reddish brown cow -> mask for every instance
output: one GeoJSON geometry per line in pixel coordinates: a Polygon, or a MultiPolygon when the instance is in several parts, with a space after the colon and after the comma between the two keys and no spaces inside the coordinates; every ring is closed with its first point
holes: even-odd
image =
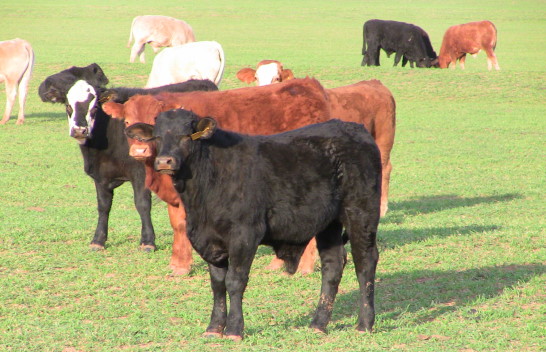
{"type": "Polygon", "coordinates": [[[289,69],[284,69],[282,63],[276,60],[261,60],[258,64],[256,69],[248,68],[243,68],[237,72],[237,78],[245,83],[249,84],[255,81],[258,86],[266,85],[274,83],[280,83],[295,78],[292,71],[289,69]]]}
{"type": "MultiPolygon", "coordinates": [[[[238,131],[249,134],[272,134],[294,129],[308,124],[326,121],[332,117],[364,124],[370,131],[378,143],[381,152],[383,166],[386,171],[382,181],[388,183],[391,166],[389,157],[394,139],[395,117],[395,101],[390,91],[377,80],[364,81],[348,86],[328,90],[324,90],[318,81],[307,78],[293,80],[280,84],[206,93],[198,92],[191,92],[179,94],[161,94],[154,97],[148,96],[134,96],[123,105],[112,102],[103,104],[103,109],[113,117],[124,118],[127,126],[140,122],[155,124],[155,118],[160,112],[183,107],[202,116],[214,116],[223,129],[238,131]]],[[[152,145],[130,139],[131,147],[130,155],[146,161],[147,177],[147,185],[163,199],[169,203],[169,212],[173,226],[185,227],[185,214],[171,179],[153,171],[154,152],[152,145]]],[[[302,257],[298,270],[303,273],[312,272],[316,258],[316,243],[312,240],[302,257]]],[[[387,211],[386,191],[382,196],[382,214],[387,211]]],[[[275,268],[282,265],[282,261],[274,259],[269,268],[275,268]]],[[[388,190],[387,184],[382,188],[388,190]]]]}
{"type": "Polygon", "coordinates": [[[480,50],[484,50],[487,55],[488,68],[490,71],[494,65],[496,71],[500,69],[496,56],[494,52],[497,40],[497,33],[496,28],[492,22],[488,21],[479,21],[453,26],[448,28],[444,35],[438,59],[439,68],[446,68],[448,67],[455,68],[458,59],[463,70],[467,53],[476,56],[480,50]]]}

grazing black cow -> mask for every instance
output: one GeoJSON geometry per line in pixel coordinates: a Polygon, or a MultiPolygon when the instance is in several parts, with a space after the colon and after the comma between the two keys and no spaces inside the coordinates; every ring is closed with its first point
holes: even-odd
{"type": "Polygon", "coordinates": [[[85,80],[91,85],[96,88],[104,88],[109,82],[102,69],[98,64],[94,63],[84,67],[79,67],[73,66],[70,68],[57,73],[46,78],[40,85],[38,90],[39,95],[43,102],[59,103],[66,104],[66,95],[68,91],[74,84],[77,80],[85,80]]]}
{"type": "MultiPolygon", "coordinates": [[[[99,220],[90,247],[99,249],[104,248],[108,233],[108,220],[113,198],[114,189],[127,181],[131,182],[134,191],[135,205],[142,221],[141,238],[141,249],[148,251],[155,249],[155,235],[150,216],[151,204],[151,193],[145,186],[145,172],[144,165],[129,156],[129,148],[124,131],[124,123],[120,120],[112,119],[102,109],[102,103],[109,98],[123,104],[132,94],[155,94],[162,91],[183,92],[197,89],[208,90],[217,90],[216,85],[209,81],[192,81],[151,89],[129,88],[120,87],[107,90],[101,87],[94,87],[85,80],[78,80],[70,87],[62,86],[71,79],[65,70],[57,74],[47,77],[48,87],[55,87],[53,95],[44,94],[45,101],[56,102],[65,101],[69,122],[69,134],[79,142],[84,162],[84,171],[94,180],[97,194],[99,220]],[[97,91],[103,91],[102,97],[97,91]]],[[[89,79],[93,82],[104,81],[101,77],[106,78],[100,69],[99,77],[89,79]]],[[[45,81],[41,84],[46,86],[45,81]]]]}
{"type": "Polygon", "coordinates": [[[242,297],[248,281],[250,268],[259,244],[272,246],[278,257],[284,260],[290,274],[295,272],[301,255],[309,241],[315,234],[322,265],[322,286],[318,306],[310,327],[324,332],[331,317],[333,305],[346,260],[345,241],[349,239],[361,293],[358,329],[371,331],[374,321],[374,280],[378,254],[376,243],[376,234],[380,215],[381,169],[380,153],[372,137],[362,125],[334,120],[271,136],[248,136],[217,129],[213,118],[201,118],[189,111],[178,109],[159,113],[155,127],[140,122],[127,128],[126,133],[129,137],[149,141],[154,140],[158,151],[154,166],[157,171],[170,174],[181,197],[187,213],[187,233],[193,247],[209,265],[214,302],[210,323],[204,336],[224,336],[236,340],[242,339],[243,332],[242,297]],[[230,298],[230,308],[227,312],[226,290],[230,298]]]}
{"type": "Polygon", "coordinates": [[[398,66],[397,65],[403,56],[402,67],[409,61],[412,68],[414,62],[417,67],[431,67],[437,56],[431,45],[428,34],[421,28],[412,24],[401,22],[380,20],[374,19],[365,22],[363,28],[363,44],[362,55],[364,55],[361,66],[380,66],[380,49],[384,50],[388,56],[395,52],[394,66],[398,66]]]}

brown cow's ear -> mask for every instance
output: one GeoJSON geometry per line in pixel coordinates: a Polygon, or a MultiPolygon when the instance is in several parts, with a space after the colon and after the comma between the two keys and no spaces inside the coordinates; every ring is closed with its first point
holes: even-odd
{"type": "Polygon", "coordinates": [[[124,118],[124,105],[122,104],[116,103],[112,101],[108,101],[102,105],[102,108],[104,112],[112,117],[117,119],[121,119],[124,118]]]}
{"type": "Polygon", "coordinates": [[[217,126],[217,122],[212,118],[208,117],[207,117],[200,119],[197,123],[196,128],[196,132],[191,135],[192,140],[203,139],[209,139],[213,135],[215,131],[217,126]]]}
{"type": "Polygon", "coordinates": [[[256,71],[254,69],[250,68],[244,68],[240,70],[239,70],[236,75],[238,79],[248,84],[252,83],[252,82],[256,81],[255,75],[256,71]]]}
{"type": "Polygon", "coordinates": [[[137,141],[144,142],[148,142],[154,139],[153,134],[154,126],[149,124],[143,123],[135,123],[125,129],[125,133],[128,138],[136,139],[137,141]]]}
{"type": "Polygon", "coordinates": [[[292,71],[289,69],[283,69],[281,75],[282,81],[290,80],[295,78],[292,71]]]}

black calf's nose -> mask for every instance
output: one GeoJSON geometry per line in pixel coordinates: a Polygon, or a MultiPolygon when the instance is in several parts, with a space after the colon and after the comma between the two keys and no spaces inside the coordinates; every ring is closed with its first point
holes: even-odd
{"type": "Polygon", "coordinates": [[[173,157],[167,156],[160,156],[162,157],[157,157],[155,161],[155,169],[158,171],[173,171],[177,170],[178,166],[176,161],[173,157]]]}

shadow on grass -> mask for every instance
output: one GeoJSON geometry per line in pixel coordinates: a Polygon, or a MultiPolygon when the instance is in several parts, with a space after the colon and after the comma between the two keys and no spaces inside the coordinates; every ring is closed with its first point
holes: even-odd
{"type": "Polygon", "coordinates": [[[59,111],[57,112],[35,113],[29,114],[25,114],[25,120],[40,121],[42,122],[57,121],[66,119],[66,114],[64,110],[63,106],[59,106],[59,111]]]}
{"type": "Polygon", "coordinates": [[[379,229],[377,239],[377,244],[380,251],[387,249],[391,249],[414,242],[419,242],[431,237],[439,237],[441,238],[455,236],[465,236],[473,234],[499,230],[501,228],[493,225],[491,226],[486,226],[470,225],[472,226],[452,227],[442,227],[419,229],[405,229],[403,228],[395,230],[381,230],[381,226],[379,229]]]}
{"type": "MultiPolygon", "coordinates": [[[[441,316],[459,310],[464,319],[480,320],[480,308],[468,309],[477,300],[489,299],[499,296],[505,290],[528,281],[534,277],[546,273],[545,266],[538,264],[512,265],[494,266],[460,271],[422,270],[407,272],[398,272],[393,274],[382,276],[381,281],[376,284],[375,302],[376,310],[376,321],[380,323],[382,331],[395,329],[400,326],[400,320],[407,324],[420,324],[435,320],[441,316]]],[[[329,326],[331,330],[355,328],[358,311],[359,290],[354,290],[344,294],[338,294],[334,307],[332,319],[329,326]],[[335,322],[346,317],[354,317],[354,324],[350,327],[335,322]]],[[[308,314],[286,322],[287,326],[303,327],[310,324],[314,311],[308,314]]],[[[345,272],[346,276],[354,273],[345,272]]]]}
{"type": "Polygon", "coordinates": [[[523,198],[522,194],[507,193],[509,194],[473,197],[462,197],[452,194],[431,196],[414,198],[409,200],[394,202],[389,202],[389,213],[380,221],[387,223],[403,223],[406,217],[432,213],[441,211],[446,209],[450,209],[462,207],[469,207],[481,204],[487,204],[511,201],[511,200],[523,198]]]}

